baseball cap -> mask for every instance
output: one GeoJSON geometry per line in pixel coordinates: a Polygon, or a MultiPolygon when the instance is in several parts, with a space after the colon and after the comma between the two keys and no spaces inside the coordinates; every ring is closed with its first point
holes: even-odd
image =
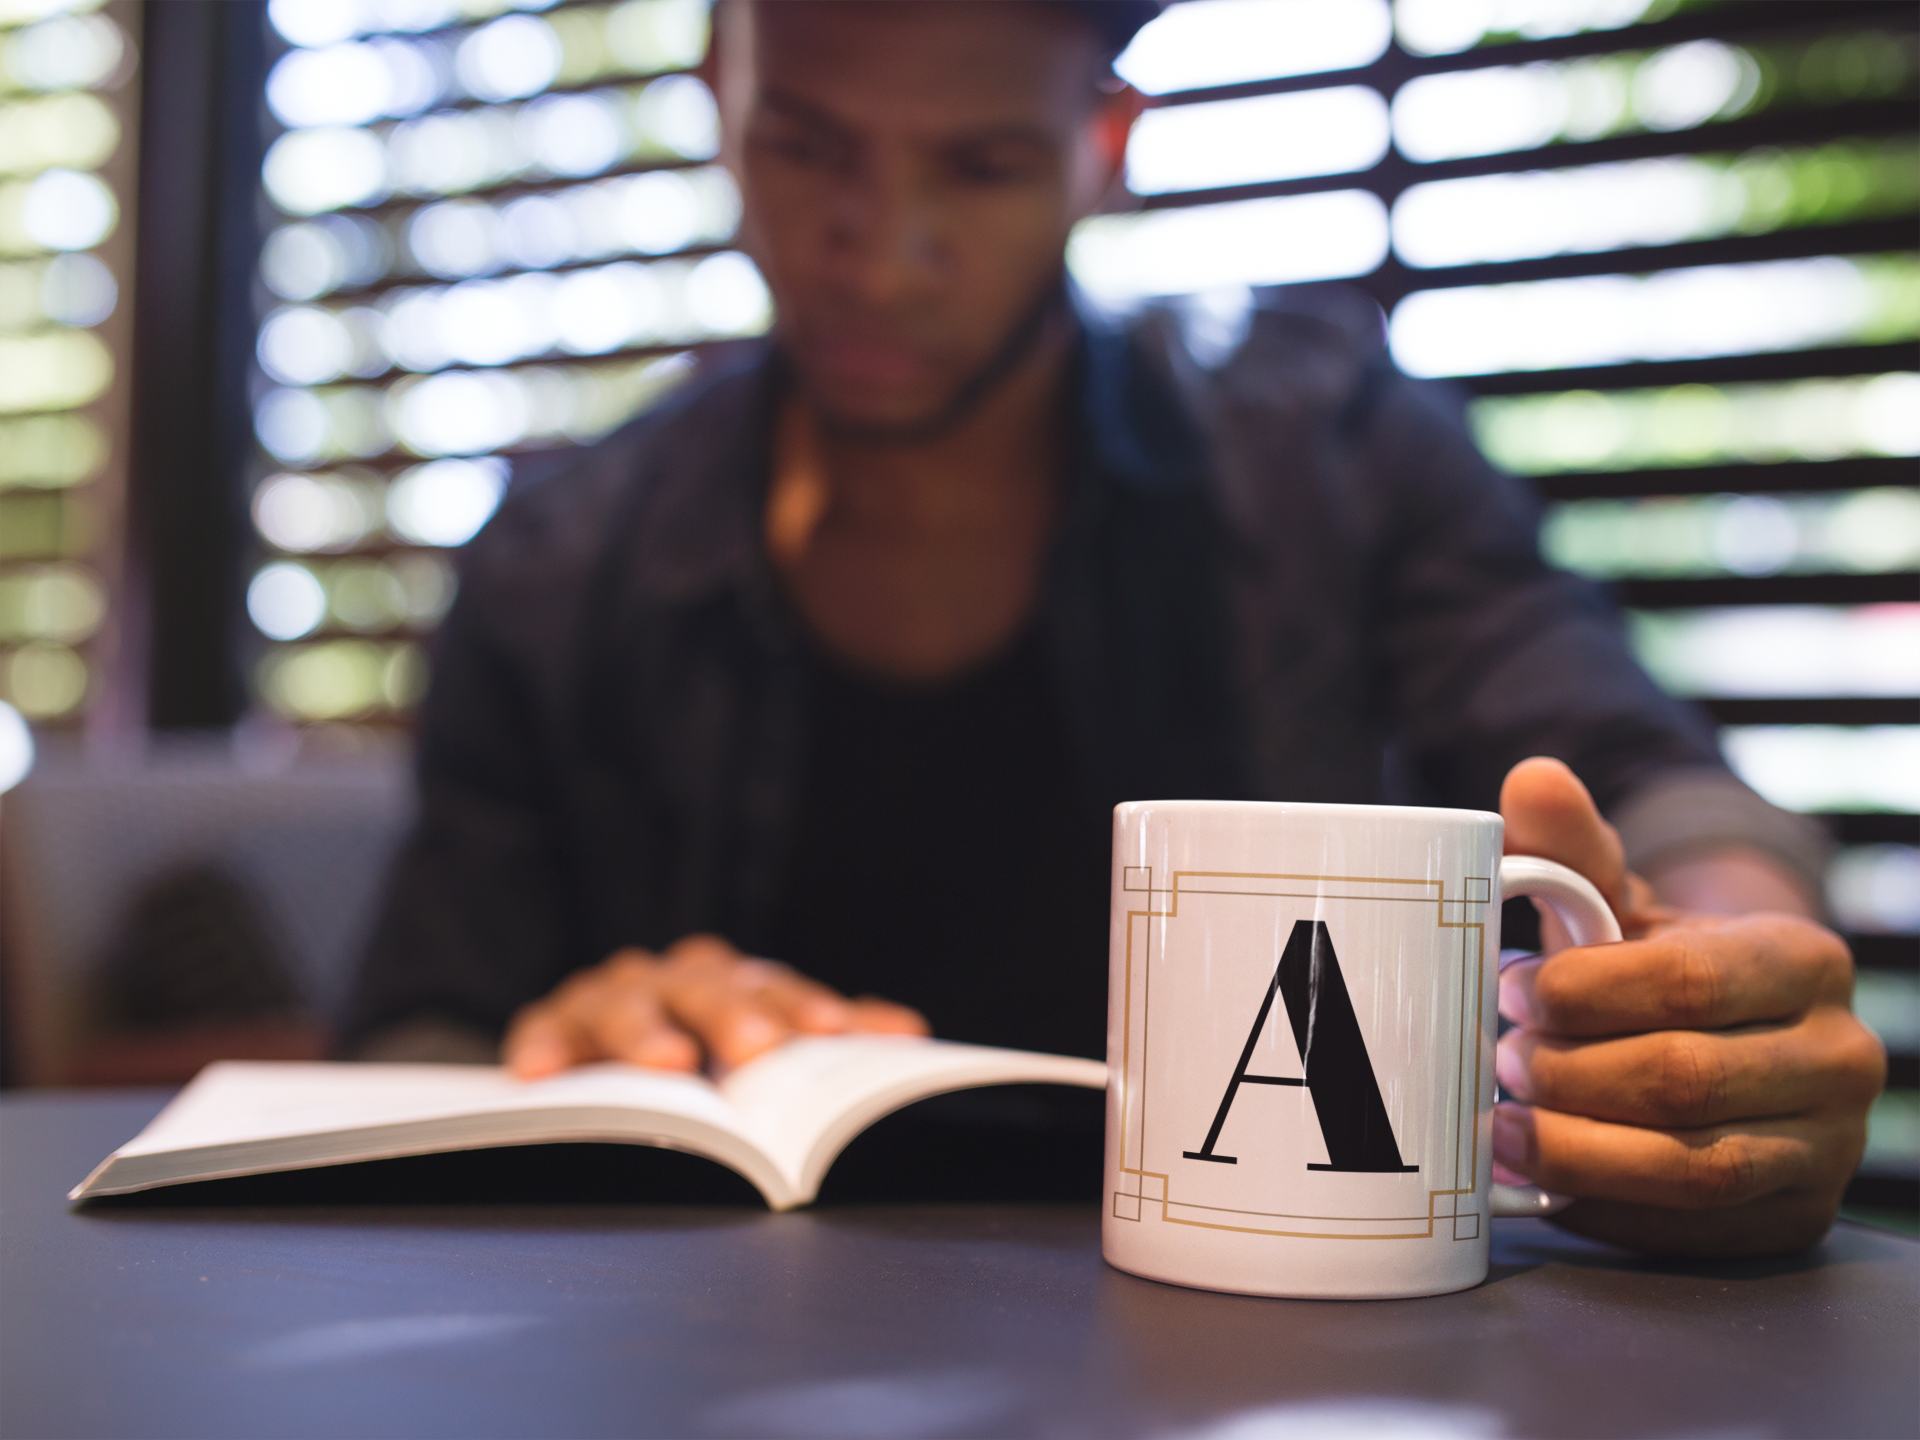
{"type": "Polygon", "coordinates": [[[1159,0],[1049,0],[1060,8],[1068,10],[1092,24],[1100,35],[1105,53],[1116,56],[1125,49],[1139,30],[1160,13],[1162,6],[1159,0]]]}

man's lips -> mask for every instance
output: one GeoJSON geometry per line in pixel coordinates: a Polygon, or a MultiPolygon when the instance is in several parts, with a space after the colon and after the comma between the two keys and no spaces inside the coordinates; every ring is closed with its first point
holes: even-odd
{"type": "Polygon", "coordinates": [[[923,350],[894,340],[865,336],[829,335],[804,338],[799,348],[804,365],[818,374],[843,383],[884,388],[915,386],[933,377],[935,367],[923,350]]]}

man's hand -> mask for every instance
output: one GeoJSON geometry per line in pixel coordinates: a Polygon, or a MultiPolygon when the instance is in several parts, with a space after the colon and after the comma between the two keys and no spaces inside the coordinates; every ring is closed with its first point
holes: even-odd
{"type": "Polygon", "coordinates": [[[1500,979],[1500,1011],[1516,1025],[1498,1044],[1497,1076],[1507,1100],[1494,1110],[1494,1152],[1499,1168],[1579,1199],[1556,1222],[1580,1233],[1648,1252],[1702,1255],[1784,1254],[1823,1236],[1865,1147],[1867,1109],[1885,1083],[1885,1049],[1851,1014],[1852,958],[1840,938],[1799,914],[1767,913],[1732,916],[1681,912],[1659,906],[1648,883],[1626,871],[1620,842],[1571,771],[1557,761],[1535,759],[1514,767],[1502,791],[1506,852],[1554,859],[1582,873],[1610,899],[1625,937],[1621,944],[1566,948],[1564,932],[1543,912],[1548,958],[1514,964],[1500,979]]]}
{"type": "Polygon", "coordinates": [[[780,964],[743,956],[724,940],[704,935],[684,938],[659,957],[639,949],[622,950],[598,966],[570,977],[550,995],[521,1009],[510,1024],[502,1049],[504,1061],[519,1078],[533,1079],[596,1060],[618,1060],[655,1068],[695,1072],[708,1056],[724,1067],[736,1066],[795,1036],[854,1032],[927,1035],[927,1022],[912,1009],[872,998],[850,1000],[780,964]]]}

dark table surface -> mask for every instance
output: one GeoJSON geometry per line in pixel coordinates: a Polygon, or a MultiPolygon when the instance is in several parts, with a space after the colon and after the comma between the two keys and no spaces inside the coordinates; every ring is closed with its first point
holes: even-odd
{"type": "Polygon", "coordinates": [[[443,1203],[302,1205],[199,1203],[72,1209],[63,1192],[152,1115],[160,1096],[39,1095],[0,1102],[0,1429],[6,1436],[1181,1436],[1255,1440],[1300,1436],[1914,1436],[1920,1429],[1920,1244],[1845,1224],[1813,1255],[1780,1263],[1648,1264],[1530,1222],[1499,1222],[1489,1283],[1458,1295],[1396,1302],[1297,1302],[1217,1295],[1155,1284],[1104,1267],[1093,1204],[845,1205],[775,1216],[743,1206],[443,1203]]]}

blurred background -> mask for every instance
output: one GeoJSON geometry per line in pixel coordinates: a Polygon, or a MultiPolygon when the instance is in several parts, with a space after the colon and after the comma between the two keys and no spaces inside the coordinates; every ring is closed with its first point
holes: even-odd
{"type": "MultiPolygon", "coordinates": [[[[691,73],[707,35],[703,0],[0,1],[0,1027],[5,1084],[175,1082],[215,1055],[323,1055],[383,861],[406,816],[407,721],[429,678],[423,642],[453,597],[456,555],[511,485],[609,431],[680,380],[702,346],[763,332],[769,301],[752,263],[729,247],[739,199],[718,165],[713,97],[691,73]]],[[[1118,67],[1151,101],[1127,158],[1134,209],[1088,221],[1069,253],[1076,279],[1103,306],[1176,295],[1226,344],[1256,287],[1343,280],[1377,300],[1399,366],[1456,385],[1486,453],[1539,487],[1552,559],[1612,586],[1652,673],[1719,719],[1732,766],[1768,799],[1823,818],[1841,846],[1827,898],[1861,965],[1858,1007],[1895,1057],[1852,1206],[1911,1225],[1920,1207],[1920,608],[1920,11],[1870,0],[1182,0],[1141,33],[1118,67]]]]}

